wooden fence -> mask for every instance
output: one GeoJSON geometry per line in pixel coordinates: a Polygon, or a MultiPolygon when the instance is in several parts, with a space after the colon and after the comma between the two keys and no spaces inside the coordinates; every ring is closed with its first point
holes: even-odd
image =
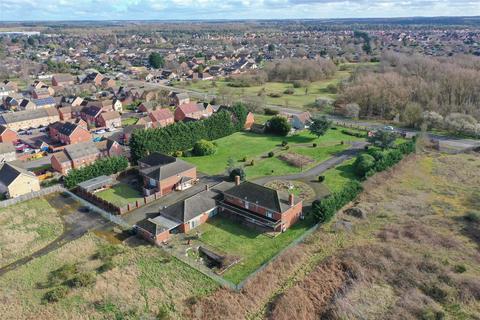
{"type": "Polygon", "coordinates": [[[13,198],[2,201],[0,201],[0,207],[3,208],[22,202],[53,193],[58,192],[62,192],[66,190],[63,186],[57,184],[46,188],[43,188],[38,191],[32,192],[13,198]]]}

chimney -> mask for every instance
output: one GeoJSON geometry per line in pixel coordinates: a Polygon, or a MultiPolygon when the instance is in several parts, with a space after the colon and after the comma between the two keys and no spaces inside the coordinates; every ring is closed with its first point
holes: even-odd
{"type": "Polygon", "coordinates": [[[235,178],[235,184],[236,186],[240,185],[240,176],[236,175],[235,178]]]}
{"type": "Polygon", "coordinates": [[[209,186],[207,183],[205,186],[205,191],[209,191],[209,186]]]}
{"type": "Polygon", "coordinates": [[[294,194],[289,194],[289,202],[290,206],[294,206],[294,201],[295,197],[294,199],[294,194]]]}

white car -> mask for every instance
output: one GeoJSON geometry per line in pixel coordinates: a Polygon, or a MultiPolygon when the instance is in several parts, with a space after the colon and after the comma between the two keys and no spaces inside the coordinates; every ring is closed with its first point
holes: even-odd
{"type": "Polygon", "coordinates": [[[394,131],[395,129],[391,126],[384,126],[383,130],[384,129],[386,131],[394,131]]]}
{"type": "Polygon", "coordinates": [[[103,134],[107,132],[103,129],[101,129],[94,132],[97,134],[103,134]]]}

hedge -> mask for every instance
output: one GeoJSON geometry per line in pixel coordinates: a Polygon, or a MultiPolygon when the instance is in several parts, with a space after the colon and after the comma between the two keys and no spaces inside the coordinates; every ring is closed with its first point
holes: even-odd
{"type": "Polygon", "coordinates": [[[364,138],[368,135],[366,133],[358,132],[351,131],[351,130],[344,129],[340,131],[346,135],[352,136],[360,138],[364,138]]]}
{"type": "Polygon", "coordinates": [[[123,171],[127,169],[129,164],[127,158],[121,156],[117,157],[109,157],[101,159],[88,166],[78,169],[74,169],[68,173],[68,175],[64,177],[64,183],[67,188],[72,188],[84,181],[103,175],[109,175],[117,173],[123,171]]]}
{"type": "Polygon", "coordinates": [[[337,211],[348,203],[356,198],[359,193],[363,190],[361,183],[355,180],[352,180],[340,191],[332,193],[330,196],[319,201],[318,200],[314,201],[313,206],[313,212],[315,216],[319,222],[327,222],[334,216],[337,211]]]}
{"type": "Polygon", "coordinates": [[[162,128],[154,128],[134,131],[130,140],[130,144],[132,159],[135,162],[149,153],[156,152],[171,154],[177,151],[183,151],[191,149],[198,140],[215,140],[232,134],[243,129],[248,111],[242,104],[237,104],[230,108],[226,108],[214,114],[207,119],[193,122],[178,122],[162,128]]]}

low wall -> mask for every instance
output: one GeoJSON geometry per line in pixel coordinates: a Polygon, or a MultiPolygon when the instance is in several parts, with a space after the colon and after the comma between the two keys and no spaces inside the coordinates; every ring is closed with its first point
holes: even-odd
{"type": "Polygon", "coordinates": [[[38,191],[28,193],[15,198],[8,199],[3,201],[0,201],[0,208],[4,208],[21,202],[29,200],[46,195],[57,192],[62,192],[66,190],[63,186],[57,184],[46,188],[43,188],[38,191]]]}

